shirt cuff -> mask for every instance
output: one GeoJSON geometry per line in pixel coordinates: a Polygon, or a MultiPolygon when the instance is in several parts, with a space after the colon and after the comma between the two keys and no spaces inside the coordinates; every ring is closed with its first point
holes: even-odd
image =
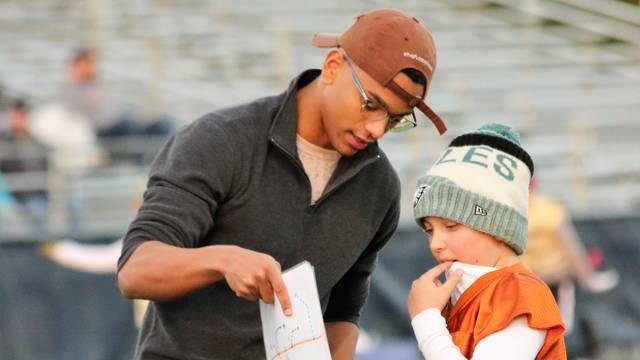
{"type": "Polygon", "coordinates": [[[442,332],[443,330],[448,333],[445,319],[442,316],[440,311],[436,308],[430,308],[423,311],[414,317],[411,322],[419,347],[422,349],[423,344],[434,336],[442,332]]]}

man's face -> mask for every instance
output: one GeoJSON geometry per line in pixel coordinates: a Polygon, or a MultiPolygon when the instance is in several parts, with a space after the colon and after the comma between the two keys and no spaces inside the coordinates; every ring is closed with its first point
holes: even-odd
{"type": "MultiPolygon", "coordinates": [[[[347,62],[340,52],[336,52],[328,56],[323,68],[323,79],[329,78],[331,82],[324,93],[321,100],[321,115],[326,138],[330,146],[344,156],[350,156],[365,148],[373,142],[379,139],[385,134],[388,122],[386,117],[381,120],[376,120],[368,113],[377,109],[362,108],[363,98],[353,79],[347,62]]],[[[383,86],[353,64],[353,70],[363,89],[368,98],[392,115],[408,113],[412,110],[407,103],[389,89],[383,86]]],[[[411,94],[421,96],[424,91],[424,87],[414,82],[404,73],[399,73],[393,78],[399,85],[411,94]]]]}

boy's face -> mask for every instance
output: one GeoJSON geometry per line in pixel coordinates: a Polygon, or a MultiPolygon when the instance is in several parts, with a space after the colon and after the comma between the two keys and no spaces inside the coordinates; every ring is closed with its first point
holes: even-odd
{"type": "Polygon", "coordinates": [[[505,244],[492,236],[467,227],[454,221],[442,218],[429,216],[423,219],[423,223],[428,236],[428,240],[431,252],[435,259],[440,263],[447,261],[457,261],[469,264],[494,267],[505,250],[505,244]]]}

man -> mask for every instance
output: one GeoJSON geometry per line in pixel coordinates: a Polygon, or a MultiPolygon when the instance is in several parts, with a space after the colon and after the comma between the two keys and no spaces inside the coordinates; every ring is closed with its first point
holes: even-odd
{"type": "Polygon", "coordinates": [[[133,135],[168,135],[173,127],[174,120],[169,116],[162,114],[149,117],[138,115],[137,111],[117,109],[122,106],[113,103],[108,97],[103,84],[99,79],[98,64],[98,59],[95,53],[87,48],[78,48],[73,54],[68,64],[67,71],[68,80],[62,92],[62,101],[66,108],[87,122],[98,137],[103,138],[133,135]]]}
{"type": "Polygon", "coordinates": [[[44,230],[48,204],[46,189],[48,162],[47,156],[48,150],[42,143],[32,136],[30,129],[30,111],[28,103],[21,97],[12,102],[8,112],[8,123],[9,127],[7,131],[0,133],[0,172],[5,174],[7,178],[14,177],[10,184],[23,186],[12,191],[13,198],[22,206],[34,232],[40,232],[44,230]]]}
{"type": "Polygon", "coordinates": [[[354,24],[341,35],[315,34],[313,45],[330,49],[320,70],[307,70],[294,80],[285,93],[208,114],[174,136],[162,149],[152,167],[143,205],[125,237],[118,275],[119,286],[125,297],[152,299],[141,330],[136,357],[140,359],[264,359],[258,304],[252,302],[260,298],[270,304],[277,295],[286,315],[297,309],[283,282],[280,271],[307,259],[315,268],[317,284],[333,359],[353,359],[357,339],[359,312],[367,297],[369,280],[378,252],[393,234],[398,223],[400,186],[398,178],[376,141],[388,131],[415,127],[414,106],[427,113],[442,134],[447,128],[423,101],[435,69],[435,47],[429,32],[416,19],[396,10],[375,10],[359,16],[354,24]]]}
{"type": "Polygon", "coordinates": [[[73,52],[67,66],[67,81],[62,91],[62,101],[69,111],[81,116],[87,121],[93,130],[97,132],[106,127],[113,126],[115,119],[115,114],[108,102],[103,86],[98,75],[98,62],[95,53],[87,48],[79,48],[73,52]]]}

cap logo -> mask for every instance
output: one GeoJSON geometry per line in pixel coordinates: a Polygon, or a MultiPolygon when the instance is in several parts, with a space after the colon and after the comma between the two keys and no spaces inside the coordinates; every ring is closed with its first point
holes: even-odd
{"type": "Polygon", "coordinates": [[[476,204],[474,208],[474,215],[485,216],[487,215],[487,211],[478,205],[476,204]]]}
{"type": "Polygon", "coordinates": [[[428,67],[431,72],[433,72],[433,68],[431,64],[425,59],[416,54],[408,52],[404,52],[403,55],[403,56],[411,59],[416,60],[428,67]]]}
{"type": "Polygon", "coordinates": [[[413,205],[414,209],[417,205],[420,199],[424,193],[426,189],[430,187],[429,185],[423,185],[419,187],[418,188],[415,193],[414,198],[413,205]]]}

